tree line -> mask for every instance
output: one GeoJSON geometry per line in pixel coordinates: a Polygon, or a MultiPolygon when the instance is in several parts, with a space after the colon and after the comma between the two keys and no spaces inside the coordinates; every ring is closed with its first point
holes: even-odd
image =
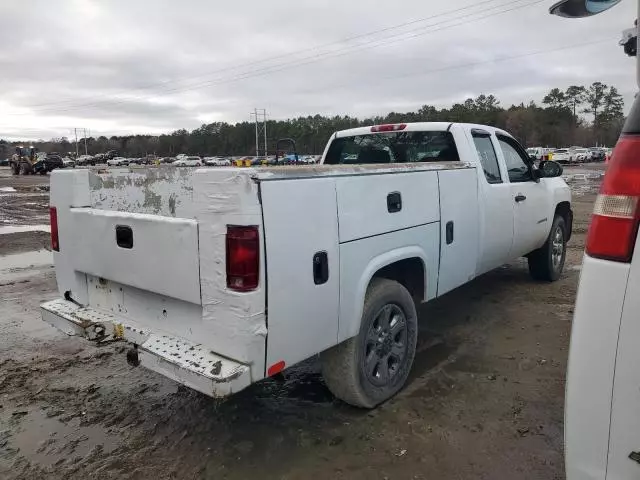
{"type": "MultiPolygon", "coordinates": [[[[532,101],[504,108],[494,95],[480,95],[455,104],[448,108],[437,108],[431,105],[424,105],[414,112],[391,112],[384,116],[377,116],[361,119],[347,115],[330,117],[318,115],[282,120],[269,120],[266,125],[269,141],[267,154],[275,154],[275,144],[278,138],[292,138],[296,140],[298,153],[321,154],[327,140],[336,130],[387,123],[434,121],[477,123],[491,125],[507,130],[526,146],[539,146],[560,147],[573,145],[590,146],[598,145],[613,146],[622,128],[624,102],[617,89],[600,81],[587,86],[571,85],[564,89],[553,88],[544,97],[540,105],[532,101]]],[[[93,154],[116,150],[121,156],[138,157],[153,154],[160,156],[174,156],[180,153],[199,155],[255,155],[255,124],[250,122],[229,123],[225,122],[213,122],[190,131],[180,129],[168,134],[156,135],[102,136],[86,138],[87,152],[93,154]]],[[[75,144],[65,137],[30,143],[42,151],[63,153],[75,151],[75,144]]],[[[10,156],[14,146],[21,142],[0,141],[0,158],[10,156]]],[[[81,154],[85,152],[85,139],[80,139],[78,149],[81,154]]],[[[261,140],[260,154],[264,154],[261,140]]]]}

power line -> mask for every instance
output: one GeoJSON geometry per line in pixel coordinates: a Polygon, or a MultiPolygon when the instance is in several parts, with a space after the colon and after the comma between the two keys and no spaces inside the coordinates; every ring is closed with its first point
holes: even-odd
{"type": "MultiPolygon", "coordinates": [[[[245,67],[268,62],[279,59],[289,57],[303,53],[317,50],[339,44],[376,35],[388,31],[398,29],[444,16],[481,6],[499,0],[486,0],[437,14],[409,21],[356,35],[350,36],[334,41],[283,54],[249,62],[245,62],[234,66],[218,69],[199,75],[177,79],[172,79],[145,85],[116,93],[121,93],[125,94],[137,90],[143,90],[176,82],[180,82],[209,76],[215,74],[228,71],[235,70],[245,67]]],[[[77,102],[77,99],[69,99],[64,101],[41,104],[28,105],[27,108],[34,108],[46,106],[52,106],[77,102]]],[[[107,97],[110,96],[106,94],[101,97],[107,97]]],[[[95,95],[91,98],[95,99],[95,95]]]]}
{"type": "MultiPolygon", "coordinates": [[[[329,58],[335,58],[378,47],[383,47],[409,39],[462,25],[524,8],[543,2],[545,0],[538,0],[496,12],[438,28],[433,30],[421,31],[427,28],[476,15],[478,12],[447,20],[405,32],[374,40],[375,43],[345,47],[337,50],[318,54],[300,60],[296,60],[247,72],[231,78],[214,80],[192,85],[185,87],[178,87],[160,92],[164,94],[189,91],[211,86],[215,86],[274,73],[291,68],[305,65],[329,58]],[[405,36],[409,33],[414,33],[413,35],[405,36]]],[[[108,101],[80,104],[64,109],[45,109],[22,113],[13,113],[7,115],[30,115],[34,113],[65,112],[76,110],[80,108],[98,106],[107,102],[110,106],[127,103],[136,100],[143,100],[155,97],[160,93],[155,93],[142,97],[134,96],[130,98],[116,101],[108,101]]],[[[524,0],[516,0],[492,7],[488,10],[507,6],[524,0]]]]}
{"type": "MultiPolygon", "coordinates": [[[[538,55],[545,53],[552,53],[558,51],[573,49],[611,41],[618,37],[608,37],[589,42],[583,42],[566,46],[534,51],[521,54],[506,56],[482,61],[453,65],[424,71],[384,77],[377,77],[374,82],[368,82],[368,86],[376,83],[380,83],[389,80],[396,80],[399,78],[404,78],[416,76],[424,76],[440,72],[478,66],[488,64],[503,62],[538,55]]],[[[344,82],[343,84],[333,85],[321,88],[323,90],[346,87],[352,85],[344,82]]],[[[305,94],[313,92],[317,90],[303,90],[305,91],[294,92],[294,94],[305,94]]]]}

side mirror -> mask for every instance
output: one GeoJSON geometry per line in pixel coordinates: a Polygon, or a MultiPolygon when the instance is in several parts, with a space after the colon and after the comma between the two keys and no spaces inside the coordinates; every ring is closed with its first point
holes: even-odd
{"type": "Polygon", "coordinates": [[[562,175],[563,169],[562,165],[557,162],[550,160],[540,162],[538,169],[540,178],[549,178],[558,177],[562,175]]]}
{"type": "Polygon", "coordinates": [[[549,10],[551,14],[569,18],[581,18],[591,16],[605,11],[618,4],[621,0],[562,0],[552,6],[549,10]]]}

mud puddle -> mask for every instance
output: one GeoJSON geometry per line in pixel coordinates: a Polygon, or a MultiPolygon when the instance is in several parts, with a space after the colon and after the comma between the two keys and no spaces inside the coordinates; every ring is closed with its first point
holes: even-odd
{"type": "MultiPolygon", "coordinates": [[[[100,453],[107,454],[116,449],[119,443],[119,439],[112,435],[105,433],[105,429],[99,425],[81,425],[81,418],[75,417],[66,424],[54,418],[47,417],[42,411],[32,411],[23,416],[20,420],[20,430],[7,442],[7,447],[22,456],[28,457],[31,461],[42,466],[51,466],[78,457],[84,457],[100,453]]],[[[12,414],[13,421],[22,415],[12,414]]]]}
{"type": "Polygon", "coordinates": [[[6,284],[10,282],[19,281],[21,278],[33,275],[33,269],[51,268],[53,263],[52,253],[44,248],[40,250],[0,256],[0,284],[6,284]]]}
{"type": "Polygon", "coordinates": [[[42,225],[12,225],[0,226],[0,235],[28,232],[50,232],[50,225],[40,224],[42,225]]]}

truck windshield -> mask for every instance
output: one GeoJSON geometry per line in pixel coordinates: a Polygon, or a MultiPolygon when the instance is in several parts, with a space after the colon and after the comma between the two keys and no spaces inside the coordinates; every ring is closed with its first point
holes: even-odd
{"type": "Polygon", "coordinates": [[[330,145],[324,163],[329,164],[367,164],[460,161],[452,133],[444,131],[415,131],[413,132],[388,132],[335,138],[330,145]]]}

